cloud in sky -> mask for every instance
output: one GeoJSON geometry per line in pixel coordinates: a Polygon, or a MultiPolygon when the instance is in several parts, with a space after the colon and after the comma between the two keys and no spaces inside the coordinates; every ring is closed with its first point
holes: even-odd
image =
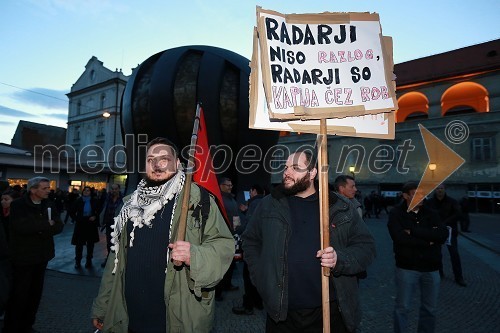
{"type": "MultiPolygon", "coordinates": [[[[53,118],[64,121],[67,121],[68,116],[67,115],[67,111],[63,113],[45,113],[35,114],[22,111],[10,108],[0,105],[0,116],[7,116],[20,119],[18,120],[27,119],[36,121],[37,120],[32,118],[53,118]]],[[[17,124],[17,121],[0,121],[0,125],[8,125],[17,124]]]]}
{"type": "Polygon", "coordinates": [[[55,109],[68,110],[68,99],[65,94],[69,92],[66,90],[55,90],[43,88],[33,88],[31,89],[24,89],[20,91],[17,91],[12,94],[12,98],[22,103],[27,103],[50,109],[55,109]]]}
{"type": "Polygon", "coordinates": [[[36,115],[22,111],[10,108],[0,105],[0,115],[4,116],[19,117],[36,117],[36,115]]]}
{"type": "Polygon", "coordinates": [[[59,113],[47,113],[49,114],[44,114],[44,117],[48,117],[55,118],[65,121],[69,120],[68,119],[68,116],[66,112],[65,114],[59,113]]]}
{"type": "Polygon", "coordinates": [[[0,126],[8,126],[17,125],[17,122],[13,121],[0,121],[0,126]]]}

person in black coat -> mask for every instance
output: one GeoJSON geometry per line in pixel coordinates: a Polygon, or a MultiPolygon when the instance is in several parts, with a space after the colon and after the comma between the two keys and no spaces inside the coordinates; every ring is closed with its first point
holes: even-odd
{"type": "MultiPolygon", "coordinates": [[[[250,315],[254,313],[252,308],[262,309],[263,307],[261,298],[256,288],[251,281],[247,263],[244,261],[243,271],[244,293],[242,306],[235,306],[232,308],[232,312],[239,315],[250,315]]],[[[250,198],[247,203],[247,205],[241,204],[240,209],[245,215],[244,221],[240,233],[242,233],[245,229],[262,198],[264,198],[264,190],[260,185],[254,184],[250,190],[250,198]]]]}
{"type": "Polygon", "coordinates": [[[20,194],[13,190],[9,189],[1,194],[1,206],[2,210],[0,213],[0,314],[1,316],[4,312],[12,282],[12,273],[11,264],[9,258],[8,248],[10,211],[11,204],[15,199],[19,198],[20,194]]]}
{"type": "Polygon", "coordinates": [[[76,201],[79,197],[79,193],[77,188],[73,188],[71,192],[67,194],[65,198],[66,216],[64,220],[64,224],[66,224],[69,218],[71,218],[71,224],[74,224],[74,212],[73,210],[75,205],[74,205],[76,201]]]}
{"type": "Polygon", "coordinates": [[[18,333],[31,332],[36,319],[36,315],[42,295],[46,268],[49,261],[55,256],[55,252],[53,236],[61,232],[63,228],[63,224],[53,202],[48,199],[50,188],[50,180],[43,177],[34,177],[28,181],[27,190],[24,196],[12,202],[10,210],[9,237],[9,255],[12,266],[12,288],[6,308],[3,333],[18,333]]]}
{"type": "Polygon", "coordinates": [[[418,325],[418,332],[435,332],[437,317],[438,296],[440,287],[439,269],[441,265],[441,247],[448,235],[448,231],[445,225],[436,212],[422,202],[418,204],[409,212],[409,207],[418,187],[417,182],[407,182],[402,189],[402,194],[404,201],[394,207],[390,212],[387,226],[393,242],[393,249],[396,265],[395,277],[396,295],[394,314],[394,332],[407,332],[409,325],[409,313],[414,304],[413,296],[418,289],[420,293],[420,303],[418,325]]]}
{"type": "MultiPolygon", "coordinates": [[[[452,228],[450,243],[447,243],[447,247],[449,252],[452,265],[452,268],[456,283],[462,287],[468,286],[463,277],[461,261],[458,250],[458,221],[460,220],[461,214],[459,203],[453,198],[447,195],[444,184],[440,184],[436,189],[433,196],[429,201],[430,207],[436,210],[444,224],[452,228]]],[[[441,277],[444,277],[444,273],[441,265],[440,273],[441,277]]]]}
{"type": "Polygon", "coordinates": [[[97,199],[91,197],[91,191],[90,187],[84,187],[82,194],[75,202],[73,212],[73,219],[76,221],[71,243],[75,246],[75,268],[81,268],[81,262],[84,244],[87,248],[87,254],[85,266],[86,268],[90,268],[92,266],[92,262],[94,246],[99,240],[98,228],[99,222],[99,203],[97,199]]]}
{"type": "Polygon", "coordinates": [[[470,224],[469,207],[469,200],[467,195],[460,199],[459,203],[461,211],[460,223],[461,231],[463,232],[467,232],[467,233],[471,232],[469,228],[470,224]]]}
{"type": "Polygon", "coordinates": [[[0,226],[0,316],[3,315],[8,298],[8,294],[10,290],[11,282],[11,270],[8,255],[7,237],[3,226],[0,226]]]}

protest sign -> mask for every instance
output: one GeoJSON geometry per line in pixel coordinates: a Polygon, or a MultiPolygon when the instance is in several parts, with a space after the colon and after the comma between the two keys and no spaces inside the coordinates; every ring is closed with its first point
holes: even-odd
{"type": "MultiPolygon", "coordinates": [[[[260,47],[256,37],[258,31],[254,30],[254,36],[253,53],[251,63],[250,94],[249,127],[255,129],[295,132],[319,134],[320,128],[320,120],[300,120],[278,121],[272,121],[269,116],[268,103],[266,102],[260,62],[260,47]]],[[[385,112],[387,113],[371,114],[359,116],[327,119],[327,134],[334,135],[357,137],[388,139],[394,139],[395,131],[395,117],[394,112],[385,112]]]]}
{"type": "MultiPolygon", "coordinates": [[[[283,14],[257,7],[257,37],[260,50],[259,63],[269,116],[273,120],[286,120],[338,118],[394,111],[397,107],[393,77],[392,38],[382,36],[378,13],[331,13],[309,14],[283,14]]],[[[257,65],[252,58],[252,72],[256,70],[257,65]]]]}

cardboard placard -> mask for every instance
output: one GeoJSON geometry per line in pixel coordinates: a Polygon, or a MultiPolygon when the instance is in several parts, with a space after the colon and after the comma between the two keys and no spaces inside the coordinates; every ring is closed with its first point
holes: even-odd
{"type": "Polygon", "coordinates": [[[269,118],[273,120],[303,120],[331,118],[340,118],[396,111],[397,107],[393,70],[392,47],[392,38],[382,36],[378,13],[370,13],[282,14],[257,7],[257,33],[254,37],[254,54],[257,41],[259,50],[257,59],[252,59],[252,72],[260,70],[260,78],[263,84],[269,118]]]}
{"type": "MultiPolygon", "coordinates": [[[[262,75],[260,63],[260,47],[257,38],[257,29],[254,29],[254,35],[253,52],[251,62],[250,89],[249,96],[250,100],[249,121],[249,127],[255,129],[295,132],[310,133],[319,134],[320,129],[319,120],[304,120],[272,121],[269,116],[268,104],[265,98],[264,86],[262,80],[262,75]]],[[[383,113],[341,118],[327,119],[327,134],[344,136],[387,139],[394,139],[395,133],[395,116],[393,111],[383,113]]]]}

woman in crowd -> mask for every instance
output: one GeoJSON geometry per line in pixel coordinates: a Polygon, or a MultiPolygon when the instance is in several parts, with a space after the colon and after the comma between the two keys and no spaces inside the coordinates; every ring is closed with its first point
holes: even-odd
{"type": "Polygon", "coordinates": [[[94,246],[94,244],[99,241],[98,227],[99,223],[99,204],[97,200],[91,196],[91,191],[90,187],[84,187],[82,194],[82,196],[77,199],[74,205],[73,218],[76,222],[72,239],[72,245],[75,245],[75,268],[80,269],[83,250],[83,246],[87,246],[87,254],[85,266],[87,268],[91,268],[94,246]]]}

